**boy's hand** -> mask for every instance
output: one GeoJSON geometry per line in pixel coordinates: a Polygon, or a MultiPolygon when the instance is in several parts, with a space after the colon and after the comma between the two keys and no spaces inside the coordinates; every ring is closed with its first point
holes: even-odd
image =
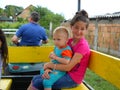
{"type": "Polygon", "coordinates": [[[53,71],[51,69],[47,69],[44,71],[44,75],[43,73],[42,78],[47,79],[49,79],[50,78],[49,73],[53,71]]]}
{"type": "Polygon", "coordinates": [[[49,56],[50,59],[56,59],[57,56],[56,56],[54,52],[51,52],[49,56]]]}

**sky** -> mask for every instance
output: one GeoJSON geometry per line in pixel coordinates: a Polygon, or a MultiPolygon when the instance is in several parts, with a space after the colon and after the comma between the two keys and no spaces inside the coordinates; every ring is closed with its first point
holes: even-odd
{"type": "MultiPolygon", "coordinates": [[[[31,4],[34,6],[40,6],[45,7],[52,11],[52,12],[57,13],[62,15],[67,19],[71,19],[74,15],[77,10],[78,12],[78,0],[0,0],[0,8],[5,8],[6,5],[13,5],[20,6],[24,8],[25,8],[31,4]]],[[[98,15],[103,15],[107,13],[111,13],[118,12],[120,11],[120,1],[118,0],[81,0],[80,8],[86,10],[88,13],[90,17],[98,15]]]]}

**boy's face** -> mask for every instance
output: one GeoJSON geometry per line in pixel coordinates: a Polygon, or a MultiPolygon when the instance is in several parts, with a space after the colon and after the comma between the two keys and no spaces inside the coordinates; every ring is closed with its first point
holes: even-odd
{"type": "Polygon", "coordinates": [[[59,48],[64,48],[67,44],[68,40],[67,36],[63,33],[54,33],[53,35],[53,39],[54,45],[58,47],[59,48]]]}

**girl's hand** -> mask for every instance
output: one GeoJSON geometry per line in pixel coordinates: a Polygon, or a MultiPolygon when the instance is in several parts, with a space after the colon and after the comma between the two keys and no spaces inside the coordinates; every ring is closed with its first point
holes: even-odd
{"type": "Polygon", "coordinates": [[[47,79],[49,79],[50,78],[49,73],[53,71],[50,69],[46,69],[44,72],[44,74],[42,74],[42,78],[47,79]]]}
{"type": "Polygon", "coordinates": [[[54,64],[51,62],[47,62],[49,63],[45,63],[43,68],[45,69],[43,70],[49,69],[53,69],[54,64]]]}

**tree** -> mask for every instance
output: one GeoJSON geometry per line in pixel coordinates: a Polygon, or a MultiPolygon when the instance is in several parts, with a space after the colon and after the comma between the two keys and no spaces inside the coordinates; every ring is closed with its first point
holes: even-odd
{"type": "Polygon", "coordinates": [[[12,5],[6,5],[5,8],[5,10],[4,10],[6,14],[7,18],[8,17],[12,16],[13,19],[16,18],[17,13],[21,12],[23,9],[24,8],[12,5]]]}
{"type": "Polygon", "coordinates": [[[0,16],[3,16],[4,14],[4,9],[0,8],[0,16]]]}
{"type": "MultiPolygon", "coordinates": [[[[60,15],[61,14],[54,13],[48,9],[40,6],[35,7],[34,5],[31,9],[30,7],[30,12],[35,11],[39,13],[40,15],[40,19],[38,23],[42,26],[46,28],[48,30],[49,30],[50,24],[51,23],[52,23],[52,27],[53,29],[60,25],[60,23],[64,20],[64,16],[60,15]]],[[[5,16],[10,17],[11,15],[13,19],[15,19],[17,14],[20,14],[24,9],[21,7],[16,6],[12,5],[7,5],[4,10],[5,15],[5,16]]],[[[18,18],[18,21],[20,25],[27,22],[27,20],[25,20],[22,18],[18,18]]],[[[3,11],[1,8],[0,10],[0,14],[4,12],[3,11]]],[[[7,28],[12,28],[10,26],[11,26],[10,24],[9,27],[7,28]]],[[[17,26],[19,26],[18,24],[17,26]]]]}
{"type": "Polygon", "coordinates": [[[46,28],[49,29],[49,25],[51,21],[53,24],[53,29],[57,26],[59,26],[62,20],[63,22],[64,18],[62,15],[58,14],[56,14],[46,8],[38,6],[34,8],[34,11],[37,11],[40,15],[40,19],[39,23],[46,28]]]}

